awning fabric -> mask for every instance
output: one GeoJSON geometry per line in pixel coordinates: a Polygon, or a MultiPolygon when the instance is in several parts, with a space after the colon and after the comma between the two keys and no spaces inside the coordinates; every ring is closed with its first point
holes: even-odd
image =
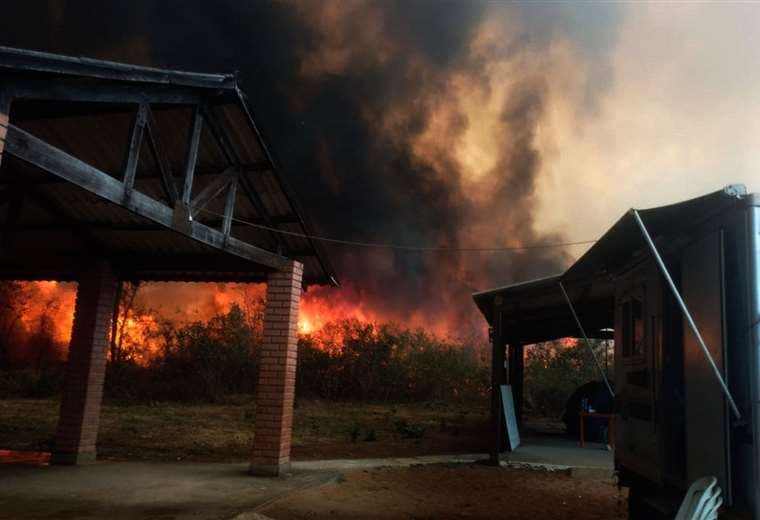
{"type": "MultiPolygon", "coordinates": [[[[586,253],[563,273],[545,278],[508,285],[474,293],[472,298],[490,325],[494,325],[494,313],[497,306],[502,310],[502,333],[508,341],[530,344],[565,337],[579,337],[578,328],[559,288],[560,281],[564,285],[589,337],[608,337],[606,330],[614,326],[614,279],[618,272],[648,257],[650,253],[630,210],[618,220],[586,253]]],[[[695,231],[711,218],[737,205],[748,193],[743,185],[733,185],[701,197],[662,207],[639,210],[639,214],[659,249],[664,255],[687,244],[695,231]]]]}

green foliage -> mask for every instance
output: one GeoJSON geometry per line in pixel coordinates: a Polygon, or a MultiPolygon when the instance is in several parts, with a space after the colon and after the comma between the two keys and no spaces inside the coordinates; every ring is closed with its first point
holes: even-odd
{"type": "Polygon", "coordinates": [[[229,394],[249,393],[254,390],[257,373],[257,362],[254,355],[256,346],[253,339],[253,334],[240,307],[233,305],[228,313],[211,318],[208,322],[194,322],[176,329],[167,326],[164,330],[164,340],[155,367],[163,381],[178,384],[181,388],[166,387],[167,395],[158,396],[159,400],[182,395],[191,400],[217,401],[223,396],[229,394]]]}
{"type": "MultiPolygon", "coordinates": [[[[301,336],[298,343],[297,396],[333,400],[359,400],[365,402],[474,400],[487,396],[489,382],[488,364],[475,348],[438,338],[421,330],[412,331],[390,324],[363,323],[353,319],[329,323],[318,334],[301,336]]],[[[130,317],[142,335],[129,336],[130,328],[118,328],[119,339],[109,359],[105,388],[106,396],[121,402],[188,401],[217,402],[231,395],[255,393],[258,376],[258,356],[262,341],[263,301],[254,305],[232,306],[228,312],[204,321],[185,323],[159,322],[148,312],[132,312],[130,317]]],[[[0,374],[0,393],[11,396],[45,396],[56,391],[58,380],[44,375],[45,365],[36,363],[37,376],[0,374]]],[[[52,368],[61,369],[60,362],[52,368]]]]}
{"type": "Polygon", "coordinates": [[[400,434],[402,438],[409,439],[419,439],[423,437],[425,433],[425,428],[423,425],[413,424],[404,419],[397,419],[394,423],[397,432],[400,434]]]}
{"type": "Polygon", "coordinates": [[[358,439],[361,432],[361,426],[357,424],[354,424],[349,432],[351,440],[352,443],[356,443],[358,439]]]}
{"type": "MultiPolygon", "coordinates": [[[[524,381],[524,393],[526,412],[536,416],[558,417],[562,414],[567,400],[578,387],[590,381],[600,380],[600,374],[587,348],[582,341],[572,344],[561,342],[550,342],[537,344],[526,349],[524,381]]],[[[603,367],[608,344],[600,340],[590,340],[593,350],[603,367]]],[[[608,349],[611,354],[611,341],[608,349]]],[[[610,366],[610,377],[612,371],[610,366]]]]}
{"type": "Polygon", "coordinates": [[[0,399],[19,397],[37,399],[53,397],[59,391],[63,378],[63,365],[54,365],[44,367],[40,370],[27,368],[0,370],[0,399]]]}

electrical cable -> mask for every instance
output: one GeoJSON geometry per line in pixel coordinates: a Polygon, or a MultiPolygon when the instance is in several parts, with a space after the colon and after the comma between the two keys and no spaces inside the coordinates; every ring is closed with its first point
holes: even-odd
{"type": "MultiPolygon", "coordinates": [[[[571,242],[539,244],[534,244],[506,247],[477,247],[467,248],[445,247],[417,246],[347,240],[313,235],[280,229],[243,220],[233,217],[232,220],[241,224],[275,233],[307,239],[335,244],[369,248],[387,249],[407,251],[432,252],[490,252],[546,249],[591,244],[597,240],[587,240],[571,242]]],[[[224,215],[205,209],[200,210],[205,213],[224,218],[224,215]]]]}

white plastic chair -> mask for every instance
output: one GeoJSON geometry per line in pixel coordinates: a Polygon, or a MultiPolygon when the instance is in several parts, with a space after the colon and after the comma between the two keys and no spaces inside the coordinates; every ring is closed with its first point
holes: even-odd
{"type": "Polygon", "coordinates": [[[717,483],[717,479],[712,476],[701,478],[694,482],[688,490],[676,515],[675,520],[713,520],[717,519],[718,510],[723,502],[721,495],[721,490],[717,483]]]}

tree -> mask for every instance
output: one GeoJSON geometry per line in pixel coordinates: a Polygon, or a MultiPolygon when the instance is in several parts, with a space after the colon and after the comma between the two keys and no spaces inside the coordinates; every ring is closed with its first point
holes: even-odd
{"type": "MultiPolygon", "coordinates": [[[[588,382],[601,380],[601,376],[591,355],[582,341],[561,340],[552,342],[541,343],[531,346],[526,350],[525,367],[525,403],[530,412],[537,415],[558,417],[563,412],[566,402],[576,388],[588,382]]],[[[608,342],[600,340],[590,340],[593,351],[603,367],[609,346],[608,342]]]]}
{"type": "Polygon", "coordinates": [[[117,289],[116,303],[111,321],[110,344],[110,359],[113,367],[119,367],[123,362],[125,357],[124,352],[124,342],[128,321],[133,310],[134,302],[139,290],[139,283],[125,282],[121,282],[117,289]]]}
{"type": "Polygon", "coordinates": [[[22,316],[28,309],[30,301],[30,296],[21,282],[11,281],[0,281],[0,368],[7,368],[10,361],[10,349],[16,335],[16,328],[22,316]]]}

